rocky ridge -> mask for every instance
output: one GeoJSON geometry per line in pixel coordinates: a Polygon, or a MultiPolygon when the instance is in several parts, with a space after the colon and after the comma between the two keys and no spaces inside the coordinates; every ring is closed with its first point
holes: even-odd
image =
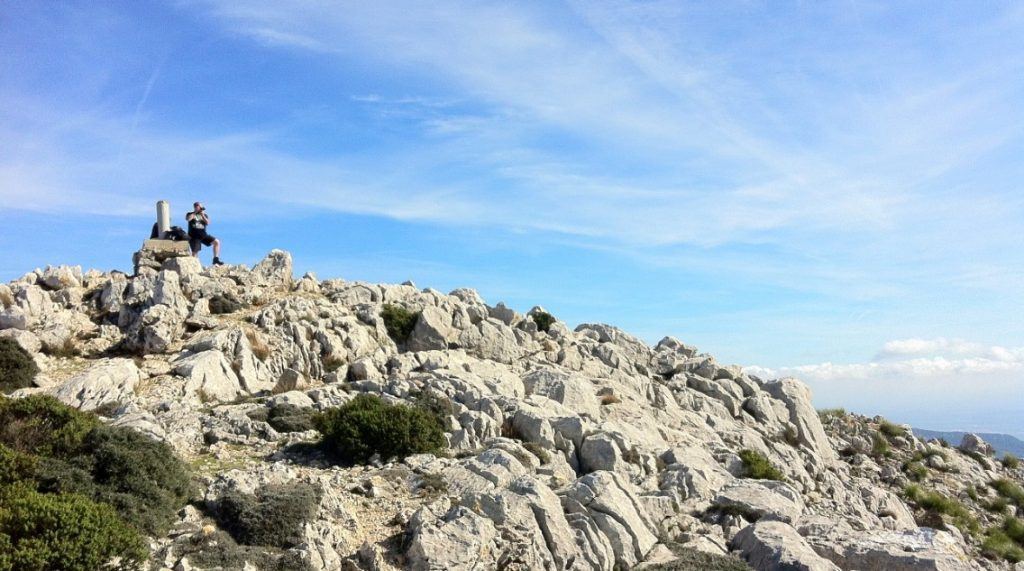
{"type": "MultiPolygon", "coordinates": [[[[35,386],[13,396],[42,392],[171,444],[201,475],[207,505],[232,490],[252,492],[268,485],[301,482],[317,486],[323,493],[298,545],[289,548],[312,569],[624,569],[673,564],[680,548],[741,557],[754,569],[1011,569],[1011,563],[981,557],[982,533],[907,496],[912,484],[960,501],[979,528],[996,525],[1019,505],[991,511],[993,480],[1023,481],[1022,471],[996,462],[984,443],[965,438],[963,450],[917,439],[904,428],[849,414],[818,415],[807,387],[795,379],[761,380],[669,336],[653,346],[607,324],[583,324],[572,330],[557,320],[544,332],[530,314],[488,304],[470,288],[450,292],[304,276],[294,280],[290,254],[275,250],[255,266],[203,267],[192,257],[162,260],[159,270],[143,263],[137,276],[61,266],[37,270],[0,287],[0,336],[11,337],[32,354],[41,368],[35,386]],[[423,455],[353,467],[336,466],[314,454],[296,454],[296,445],[316,439],[315,431],[280,433],[254,413],[282,404],[319,410],[343,404],[364,391],[401,403],[428,391],[451,401],[447,456],[423,455]],[[385,303],[419,312],[409,340],[397,346],[380,315],[385,303]],[[753,450],[782,472],[781,481],[750,478],[742,453],[753,450]]],[[[198,569],[182,547],[216,527],[202,510],[188,505],[170,535],[152,539],[152,569],[198,569]]]]}

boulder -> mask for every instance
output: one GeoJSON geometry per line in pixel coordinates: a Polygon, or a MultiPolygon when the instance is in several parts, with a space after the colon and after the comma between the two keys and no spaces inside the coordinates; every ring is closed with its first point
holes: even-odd
{"type": "Polygon", "coordinates": [[[962,438],[959,448],[964,451],[970,453],[979,454],[983,456],[993,456],[995,452],[994,447],[989,444],[976,434],[972,433],[966,433],[962,438]]]}
{"type": "Polygon", "coordinates": [[[251,270],[250,278],[254,284],[266,286],[290,289],[293,278],[293,267],[290,253],[275,248],[251,270]]]}
{"type": "Polygon", "coordinates": [[[789,412],[789,421],[797,428],[797,439],[800,445],[805,447],[817,457],[818,461],[814,466],[822,468],[834,465],[837,457],[823,429],[817,412],[812,403],[810,390],[806,385],[795,379],[786,378],[765,383],[763,388],[773,397],[782,401],[786,406],[789,412]]]}
{"type": "Polygon", "coordinates": [[[174,373],[187,379],[185,390],[197,395],[201,401],[215,401],[226,402],[234,400],[244,392],[229,360],[218,350],[213,349],[196,353],[187,353],[173,362],[174,373]]]}
{"type": "Polygon", "coordinates": [[[804,510],[804,503],[800,495],[788,483],[766,480],[738,479],[722,488],[713,501],[714,506],[737,509],[757,520],[774,520],[790,523],[794,522],[804,510]]]}
{"type": "Polygon", "coordinates": [[[116,358],[106,360],[48,390],[51,394],[66,404],[84,410],[92,410],[111,403],[127,403],[133,399],[136,386],[142,378],[142,374],[131,359],[116,358]]]}
{"type": "MultiPolygon", "coordinates": [[[[645,560],[647,554],[658,541],[655,533],[657,528],[636,496],[635,488],[627,480],[612,472],[602,471],[583,476],[562,493],[562,508],[568,513],[587,517],[614,553],[615,563],[626,568],[630,568],[645,560]]],[[[582,524],[577,519],[576,528],[582,524]]]]}
{"type": "Polygon", "coordinates": [[[448,341],[453,335],[451,314],[437,307],[427,306],[421,312],[407,342],[408,349],[412,351],[444,350],[448,348],[448,341]]]}
{"type": "Polygon", "coordinates": [[[739,551],[741,556],[757,571],[840,571],[840,567],[817,554],[791,526],[779,521],[761,521],[743,528],[733,539],[731,543],[732,549],[739,551]]]}
{"type": "Polygon", "coordinates": [[[406,555],[406,564],[411,571],[478,571],[497,567],[496,556],[499,552],[498,543],[498,534],[492,521],[463,506],[456,506],[444,515],[442,521],[437,524],[431,522],[412,529],[411,538],[406,555]]]}

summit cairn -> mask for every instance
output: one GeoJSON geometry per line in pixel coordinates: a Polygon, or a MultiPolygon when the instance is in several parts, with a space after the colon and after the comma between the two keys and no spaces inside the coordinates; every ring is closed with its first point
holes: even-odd
{"type": "Polygon", "coordinates": [[[132,259],[133,263],[134,275],[138,276],[144,273],[154,273],[160,271],[165,261],[176,258],[187,257],[193,257],[187,240],[177,240],[171,239],[170,211],[168,201],[160,200],[157,204],[157,227],[156,238],[146,239],[140,250],[135,252],[132,259]]]}

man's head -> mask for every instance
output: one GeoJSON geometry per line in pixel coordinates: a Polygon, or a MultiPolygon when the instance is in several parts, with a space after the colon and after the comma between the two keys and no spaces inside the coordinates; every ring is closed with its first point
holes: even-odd
{"type": "Polygon", "coordinates": [[[203,205],[200,202],[196,201],[198,202],[194,202],[194,211],[197,212],[203,211],[204,209],[203,205]]]}

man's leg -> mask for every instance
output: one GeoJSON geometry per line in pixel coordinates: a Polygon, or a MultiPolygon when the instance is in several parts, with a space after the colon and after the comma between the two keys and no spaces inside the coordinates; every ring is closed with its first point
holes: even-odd
{"type": "Polygon", "coordinates": [[[219,239],[214,239],[213,242],[213,246],[212,244],[213,249],[214,257],[219,258],[220,250],[220,243],[219,239]]]}

